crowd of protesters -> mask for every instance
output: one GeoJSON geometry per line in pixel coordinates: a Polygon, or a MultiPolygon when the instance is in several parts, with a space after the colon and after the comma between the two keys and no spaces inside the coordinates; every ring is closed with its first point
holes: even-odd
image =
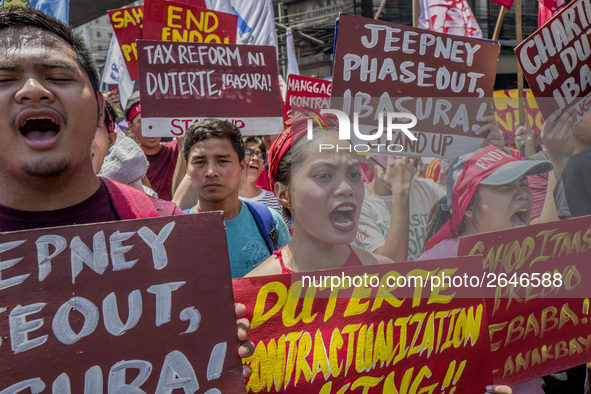
{"type": "MultiPolygon", "coordinates": [[[[117,220],[130,217],[116,201],[127,198],[130,206],[150,204],[161,216],[223,210],[232,277],[254,276],[457,256],[458,237],[557,220],[591,214],[591,178],[587,172],[591,158],[591,113],[577,121],[572,110],[557,111],[544,122],[541,136],[544,147],[535,147],[531,130],[516,125],[517,146],[506,146],[492,116],[486,118],[480,134],[485,139],[480,150],[462,155],[449,163],[431,158],[358,156],[354,153],[319,152],[318,144],[345,144],[337,139],[338,123],[330,117],[328,130],[312,140],[305,139],[307,120],[296,116],[278,136],[244,137],[232,123],[208,118],[190,126],[184,139],[167,141],[141,135],[141,101],[133,97],[123,112],[115,95],[107,96],[111,105],[105,105],[95,66],[84,43],[67,28],[39,12],[16,8],[0,9],[0,98],[4,111],[0,127],[3,143],[0,154],[0,232],[117,220]],[[474,164],[484,156],[491,165],[486,170],[474,164]],[[129,129],[123,131],[116,125],[123,113],[129,129]]],[[[553,385],[559,388],[553,392],[583,392],[586,370],[582,367],[519,385],[513,392],[535,393],[553,385]]],[[[240,321],[239,338],[246,341],[248,322],[240,321]]],[[[487,392],[511,392],[507,386],[488,386],[487,392]]],[[[243,357],[252,353],[252,345],[247,342],[238,352],[243,357]]]]}

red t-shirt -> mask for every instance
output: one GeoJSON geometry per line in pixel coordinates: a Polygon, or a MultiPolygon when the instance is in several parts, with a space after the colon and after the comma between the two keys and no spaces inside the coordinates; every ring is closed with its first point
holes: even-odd
{"type": "MultiPolygon", "coordinates": [[[[114,208],[107,190],[102,180],[101,185],[94,194],[84,201],[70,207],[51,211],[25,211],[14,209],[0,205],[0,232],[27,230],[50,227],[93,223],[120,220],[114,208]]],[[[161,216],[166,216],[183,214],[181,210],[174,204],[169,202],[159,200],[148,196],[154,204],[154,206],[161,216]]]]}
{"type": "Polygon", "coordinates": [[[179,151],[179,147],[177,141],[173,140],[174,141],[162,142],[160,151],[154,155],[146,155],[149,165],[147,172],[147,176],[153,189],[157,193],[159,198],[168,201],[172,200],[172,183],[174,172],[178,157],[179,151]]]}
{"type": "Polygon", "coordinates": [[[265,190],[272,192],[269,181],[267,169],[264,165],[260,174],[255,183],[256,187],[260,189],[265,190]]]}

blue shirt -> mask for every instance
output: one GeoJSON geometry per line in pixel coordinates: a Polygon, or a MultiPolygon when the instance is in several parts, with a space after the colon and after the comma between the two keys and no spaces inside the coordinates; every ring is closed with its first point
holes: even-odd
{"type": "MultiPolygon", "coordinates": [[[[271,253],[249,209],[245,203],[241,201],[241,210],[237,216],[225,222],[227,240],[231,269],[232,278],[244,277],[248,273],[269,257],[271,253]]],[[[279,213],[272,209],[270,209],[278,235],[277,244],[278,248],[287,244],[290,240],[289,231],[284,221],[279,213]]],[[[195,213],[193,208],[184,211],[186,213],[195,213]]]]}

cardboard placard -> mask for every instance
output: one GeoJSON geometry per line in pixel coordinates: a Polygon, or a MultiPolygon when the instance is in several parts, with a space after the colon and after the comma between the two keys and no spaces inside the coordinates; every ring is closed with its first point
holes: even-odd
{"type": "MultiPolygon", "coordinates": [[[[514,124],[519,121],[519,110],[518,89],[506,89],[494,91],[495,117],[499,130],[504,134],[505,144],[515,146],[514,124]]],[[[536,145],[542,144],[541,136],[541,132],[543,125],[543,118],[532,92],[528,89],[524,89],[524,110],[526,117],[526,124],[534,131],[535,137],[534,141],[536,145]]]]}
{"type": "Polygon", "coordinates": [[[285,105],[287,117],[294,116],[301,112],[314,111],[318,112],[322,109],[329,108],[332,83],[331,81],[299,75],[292,75],[288,78],[286,101],[285,105]]]}
{"type": "Polygon", "coordinates": [[[143,39],[150,40],[179,42],[230,43],[234,44],[236,40],[237,23],[238,19],[236,15],[210,10],[204,7],[184,4],[180,2],[163,0],[151,0],[144,5],[145,9],[143,39]]]}
{"type": "Polygon", "coordinates": [[[487,275],[487,285],[492,285],[492,299],[487,299],[492,351],[493,376],[496,383],[512,385],[585,363],[591,359],[591,344],[588,283],[591,278],[591,233],[590,216],[574,219],[516,228],[502,231],[460,238],[458,255],[483,254],[483,267],[487,275]]]}
{"type": "MultiPolygon", "coordinates": [[[[474,134],[480,128],[482,116],[492,113],[492,95],[500,47],[498,43],[428,31],[411,27],[349,15],[341,15],[339,19],[330,107],[345,112],[353,124],[353,113],[359,113],[359,132],[365,137],[378,133],[380,137],[370,140],[351,135],[355,143],[369,144],[372,153],[453,158],[479,148],[483,138],[474,134]],[[409,113],[417,117],[417,124],[410,129],[416,140],[412,140],[396,126],[387,137],[387,113],[409,113]],[[393,152],[380,146],[400,145],[403,149],[393,152]]],[[[406,118],[390,124],[407,124],[411,121],[406,118]]]]}
{"type": "Polygon", "coordinates": [[[135,6],[113,10],[109,10],[108,13],[113,29],[115,35],[122,52],[128,72],[132,80],[138,80],[137,61],[137,53],[136,40],[142,39],[143,10],[143,6],[135,6]]]}
{"type": "Polygon", "coordinates": [[[589,44],[588,31],[590,22],[591,10],[588,0],[577,0],[571,2],[541,27],[515,48],[517,58],[533,93],[537,100],[543,115],[547,118],[556,110],[568,107],[575,107],[578,119],[591,111],[591,71],[589,59],[591,52],[589,44]]]}
{"type": "MultiPolygon", "coordinates": [[[[262,277],[233,279],[236,300],[246,304],[252,328],[249,334],[255,345],[254,355],[244,360],[254,371],[247,383],[247,392],[331,393],[344,392],[414,393],[423,392],[470,392],[491,382],[486,313],[482,298],[458,298],[450,288],[436,288],[432,291],[427,283],[411,282],[413,277],[425,279],[432,275],[482,275],[478,257],[462,258],[417,263],[403,263],[262,277]],[[363,277],[376,279],[377,287],[371,287],[371,280],[353,289],[326,288],[321,290],[317,281],[328,275],[339,277],[363,277]],[[388,278],[398,278],[400,287],[388,287],[388,278]]],[[[470,295],[482,294],[478,288],[470,290],[470,295]]]]}
{"type": "Polygon", "coordinates": [[[1,273],[0,286],[0,358],[0,392],[19,392],[23,391],[64,393],[138,391],[154,393],[179,388],[189,392],[204,393],[210,389],[236,393],[244,391],[241,361],[237,353],[236,319],[230,277],[230,267],[222,215],[218,213],[189,215],[51,228],[0,234],[1,273]]]}
{"type": "Polygon", "coordinates": [[[238,127],[244,135],[279,134],[283,128],[281,100],[277,76],[277,62],[274,47],[266,46],[235,45],[229,44],[180,43],[138,40],[139,76],[140,95],[142,104],[142,133],[147,136],[181,136],[192,123],[205,118],[217,118],[230,121],[238,127]]]}

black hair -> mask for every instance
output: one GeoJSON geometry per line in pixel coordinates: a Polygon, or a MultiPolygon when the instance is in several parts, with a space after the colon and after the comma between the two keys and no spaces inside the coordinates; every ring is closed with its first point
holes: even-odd
{"type": "Polygon", "coordinates": [[[114,131],[115,127],[115,120],[117,116],[113,108],[109,103],[105,101],[105,108],[104,123],[108,131],[110,132],[114,131]],[[111,116],[108,115],[110,114],[111,116]]]}
{"type": "Polygon", "coordinates": [[[100,80],[95,62],[91,55],[89,50],[83,39],[80,35],[76,34],[68,27],[56,19],[40,11],[34,9],[15,6],[8,6],[10,7],[0,8],[0,30],[5,29],[24,29],[28,28],[39,29],[52,33],[67,42],[77,54],[78,62],[87,74],[95,94],[99,91],[100,80]]]}
{"type": "Polygon", "coordinates": [[[237,127],[231,123],[217,119],[205,119],[191,125],[186,132],[182,149],[185,161],[188,161],[189,153],[194,144],[211,138],[226,139],[230,141],[233,148],[237,154],[240,163],[244,158],[245,154],[245,149],[241,133],[237,127]]]}

